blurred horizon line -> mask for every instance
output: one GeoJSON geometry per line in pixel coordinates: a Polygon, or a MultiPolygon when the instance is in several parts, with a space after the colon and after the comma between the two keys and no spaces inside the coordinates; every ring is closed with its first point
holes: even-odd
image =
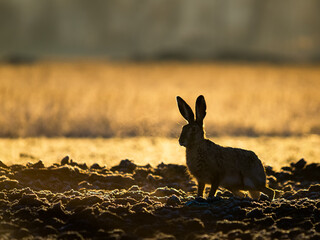
{"type": "Polygon", "coordinates": [[[320,64],[320,58],[306,61],[307,60],[300,60],[292,59],[284,60],[276,57],[274,58],[256,57],[258,58],[252,57],[249,58],[241,57],[234,58],[230,57],[217,57],[197,59],[191,58],[180,58],[170,57],[162,58],[164,57],[145,59],[137,58],[115,59],[105,56],[54,56],[56,57],[48,56],[39,57],[28,55],[7,55],[5,56],[0,56],[0,64],[19,65],[23,65],[47,63],[89,63],[130,64],[159,64],[163,63],[165,64],[169,63],[190,64],[207,64],[230,64],[245,65],[249,64],[283,66],[315,66],[320,64]]]}

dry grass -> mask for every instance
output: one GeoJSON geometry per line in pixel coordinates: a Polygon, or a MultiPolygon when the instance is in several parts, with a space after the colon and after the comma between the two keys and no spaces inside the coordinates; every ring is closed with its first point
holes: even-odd
{"type": "Polygon", "coordinates": [[[237,64],[193,63],[124,63],[90,62],[64,63],[43,62],[30,65],[0,65],[0,137],[12,137],[61,136],[84,137],[143,136],[159,136],[176,137],[179,133],[180,127],[184,122],[178,111],[175,100],[175,95],[180,95],[193,105],[198,94],[205,95],[208,107],[208,112],[205,122],[208,135],[285,135],[320,134],[320,66],[286,66],[237,64]]]}
{"type": "MultiPolygon", "coordinates": [[[[150,163],[153,167],[162,162],[180,164],[185,164],[185,149],[179,146],[177,139],[153,137],[138,137],[134,138],[111,138],[107,139],[99,138],[90,139],[50,138],[0,139],[0,160],[7,164],[35,162],[41,159],[48,166],[60,161],[64,156],[68,155],[76,161],[80,163],[86,163],[89,167],[94,163],[98,163],[110,167],[118,164],[120,160],[129,158],[139,165],[144,165],[150,163]]],[[[261,137],[257,138],[245,137],[218,137],[210,139],[221,145],[236,147],[253,150],[265,164],[270,165],[277,169],[291,162],[295,162],[304,157],[309,163],[314,162],[320,162],[320,136],[313,135],[302,137],[292,137],[288,138],[280,137],[261,137]]]]}

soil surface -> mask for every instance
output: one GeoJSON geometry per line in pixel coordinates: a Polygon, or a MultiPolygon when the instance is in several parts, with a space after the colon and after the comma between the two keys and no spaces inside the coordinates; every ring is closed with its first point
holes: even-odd
{"type": "Polygon", "coordinates": [[[242,199],[235,197],[227,190],[220,189],[213,199],[195,198],[196,184],[186,172],[186,165],[160,164],[156,167],[147,166],[138,166],[129,160],[123,160],[116,166],[109,168],[94,164],[90,166],[72,161],[69,157],[65,157],[60,163],[47,167],[41,162],[7,166],[0,161],[0,239],[42,239],[149,239],[237,239],[320,239],[320,164],[309,164],[303,159],[284,167],[278,172],[267,166],[266,171],[270,187],[283,191],[282,196],[272,201],[262,194],[259,201],[247,197],[242,199]]]}

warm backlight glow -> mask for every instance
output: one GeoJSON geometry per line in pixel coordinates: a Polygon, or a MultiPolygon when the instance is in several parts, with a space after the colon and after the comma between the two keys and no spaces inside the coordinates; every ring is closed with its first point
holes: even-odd
{"type": "Polygon", "coordinates": [[[270,135],[278,135],[282,136],[320,133],[320,95],[319,66],[283,66],[251,64],[180,63],[118,63],[96,62],[60,63],[47,62],[28,65],[0,65],[0,137],[33,137],[37,136],[100,137],[156,136],[177,137],[184,121],[180,115],[175,100],[176,95],[182,96],[187,102],[194,102],[197,96],[201,94],[205,96],[208,108],[205,122],[207,135],[242,135],[247,136],[270,135]]]}

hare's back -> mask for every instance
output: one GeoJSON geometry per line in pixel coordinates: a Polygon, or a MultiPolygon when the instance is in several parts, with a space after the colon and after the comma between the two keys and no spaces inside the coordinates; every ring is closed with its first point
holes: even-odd
{"type": "Polygon", "coordinates": [[[224,148],[224,157],[225,155],[224,163],[224,167],[226,171],[226,176],[233,176],[237,171],[236,175],[241,176],[244,187],[249,189],[252,188],[256,188],[260,187],[265,186],[266,182],[266,177],[263,165],[262,165],[261,161],[254,152],[242,149],[236,148],[224,148]]]}
{"type": "Polygon", "coordinates": [[[256,169],[258,168],[263,170],[263,166],[260,159],[258,158],[256,154],[252,151],[236,148],[234,148],[234,156],[237,160],[239,165],[243,167],[241,168],[248,169],[254,168],[256,169]]]}
{"type": "Polygon", "coordinates": [[[262,168],[262,163],[254,152],[238,148],[227,147],[223,147],[219,146],[219,148],[214,149],[214,154],[212,154],[215,158],[219,158],[221,163],[223,164],[226,169],[232,169],[234,168],[238,170],[241,169],[247,169],[249,168],[261,166],[262,168]]]}

